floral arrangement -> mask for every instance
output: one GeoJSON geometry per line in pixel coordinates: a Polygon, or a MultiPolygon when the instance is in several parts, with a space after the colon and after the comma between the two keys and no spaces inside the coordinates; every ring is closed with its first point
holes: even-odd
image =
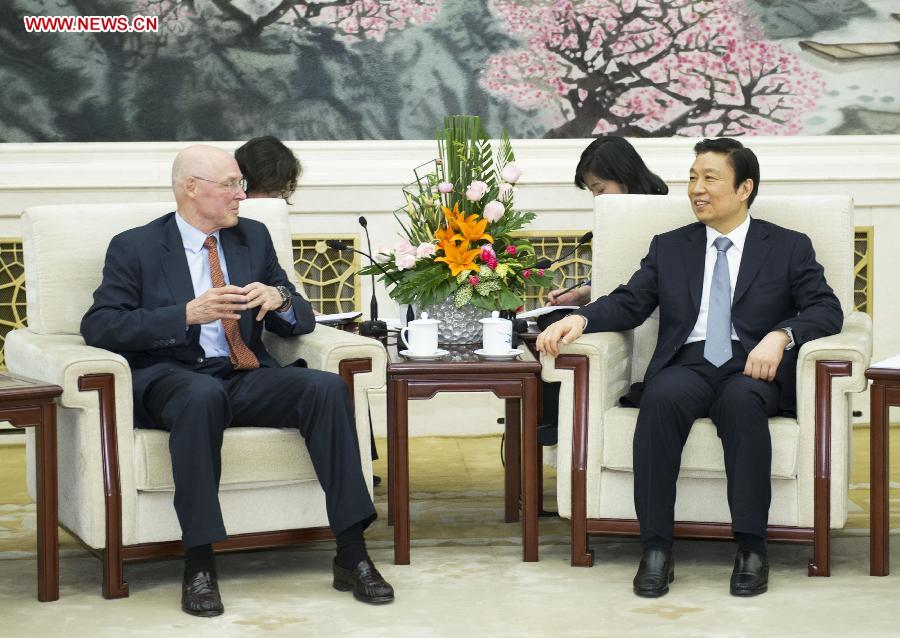
{"type": "Polygon", "coordinates": [[[479,118],[474,116],[450,116],[445,118],[443,131],[438,132],[439,159],[424,165],[432,168],[421,176],[416,168],[415,182],[404,188],[406,205],[394,213],[403,231],[403,237],[392,250],[380,249],[375,256],[380,266],[368,266],[360,273],[380,275],[383,283],[395,285],[388,292],[397,302],[421,307],[442,304],[452,296],[456,308],[470,305],[486,310],[515,311],[524,305],[523,297],[526,286],[549,287],[552,279],[543,269],[535,268],[536,254],[528,239],[511,237],[511,233],[522,228],[535,217],[534,213],[513,210],[515,185],[521,176],[508,137],[505,133],[495,153],[479,118]]]}

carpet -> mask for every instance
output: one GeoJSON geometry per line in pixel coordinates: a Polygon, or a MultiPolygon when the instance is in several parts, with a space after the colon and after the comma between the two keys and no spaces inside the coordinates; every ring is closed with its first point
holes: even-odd
{"type": "MultiPolygon", "coordinates": [[[[521,545],[521,528],[519,523],[503,523],[503,468],[501,462],[501,437],[492,435],[481,437],[423,437],[410,439],[410,495],[411,535],[413,547],[452,545],[521,545]]],[[[1,446],[0,451],[0,559],[30,557],[35,554],[35,510],[26,490],[24,474],[24,446],[1,446]]],[[[849,520],[845,529],[834,531],[837,536],[867,534],[869,525],[868,428],[857,428],[853,431],[849,520]]],[[[375,501],[380,517],[366,535],[372,547],[392,547],[392,529],[386,525],[386,486],[383,482],[375,491],[375,501]]],[[[540,520],[541,544],[569,544],[569,522],[553,517],[540,520]]],[[[900,527],[900,469],[891,468],[891,531],[900,527]]],[[[555,510],[555,468],[544,466],[545,506],[555,510]]],[[[78,543],[62,531],[60,537],[61,556],[73,555],[84,551],[78,543]]],[[[386,442],[379,439],[378,447],[383,457],[375,462],[375,473],[386,478],[386,442]]],[[[892,436],[892,457],[900,451],[900,436],[892,436]]],[[[331,543],[323,543],[329,550],[331,543]]]]}

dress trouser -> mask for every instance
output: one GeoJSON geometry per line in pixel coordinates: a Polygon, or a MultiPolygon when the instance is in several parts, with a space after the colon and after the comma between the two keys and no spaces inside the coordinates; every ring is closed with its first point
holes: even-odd
{"type": "Polygon", "coordinates": [[[679,474],[682,450],[695,419],[709,416],[715,424],[724,449],[724,461],[727,479],[727,495],[734,533],[749,533],[765,538],[771,497],[771,441],[767,418],[776,414],[780,389],[777,383],[753,379],[742,374],[747,356],[739,342],[732,340],[733,358],[718,369],[703,358],[704,341],[684,345],[670,364],[647,382],[641,397],[633,447],[634,498],[643,544],[655,538],[671,542],[673,536],[676,483],[679,474]]]}
{"type": "Polygon", "coordinates": [[[228,358],[209,358],[192,370],[175,370],[152,384],[144,394],[143,400],[148,413],[159,427],[170,432],[169,443],[175,488],[174,503],[186,548],[222,540],[227,536],[217,495],[221,473],[221,449],[224,431],[229,425],[294,427],[303,436],[319,481],[324,491],[329,522],[335,535],[362,521],[366,526],[377,517],[361,469],[357,435],[346,384],[337,374],[299,367],[267,368],[235,372],[228,358]]]}

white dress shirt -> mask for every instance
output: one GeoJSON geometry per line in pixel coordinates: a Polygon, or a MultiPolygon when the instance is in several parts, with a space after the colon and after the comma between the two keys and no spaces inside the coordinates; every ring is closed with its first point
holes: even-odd
{"type": "MultiPolygon", "coordinates": [[[[189,224],[177,211],[175,217],[177,226],[181,235],[190,272],[195,298],[213,287],[211,277],[208,250],[203,245],[208,235],[189,224]]],[[[207,357],[230,357],[230,350],[221,320],[200,325],[199,343],[207,357]]],[[[219,261],[226,286],[230,283],[227,266],[218,230],[209,235],[216,238],[219,261]]],[[[293,325],[296,321],[293,308],[290,307],[285,311],[277,315],[293,325]]]]}
{"type": "MultiPolygon", "coordinates": [[[[709,307],[709,301],[713,272],[718,252],[714,245],[714,240],[723,235],[709,226],[706,226],[706,252],[702,294],[698,317],[694,327],[685,343],[689,343],[706,340],[707,323],[709,307]]],[[[749,213],[742,223],[725,236],[733,243],[726,253],[728,264],[732,301],[738,275],[745,242],[751,219],[749,213]]],[[[731,330],[731,339],[736,342],[738,339],[732,323],[731,330]]]]}

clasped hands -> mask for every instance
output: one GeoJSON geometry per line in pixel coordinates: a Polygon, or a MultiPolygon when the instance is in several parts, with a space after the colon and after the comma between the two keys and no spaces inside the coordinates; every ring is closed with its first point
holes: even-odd
{"type": "MultiPolygon", "coordinates": [[[[785,331],[778,329],[767,334],[748,354],[743,374],[752,378],[770,382],[774,380],[786,346],[791,342],[785,331]]],[[[553,357],[559,356],[559,343],[566,345],[580,337],[586,324],[583,317],[579,315],[569,315],[549,326],[538,336],[536,343],[537,350],[553,357]]]]}
{"type": "Polygon", "coordinates": [[[204,324],[223,319],[240,320],[239,312],[251,308],[260,307],[255,319],[260,322],[268,312],[276,309],[282,305],[282,297],[276,288],[257,282],[253,282],[243,287],[228,285],[217,288],[211,288],[189,302],[186,307],[187,325],[204,324]]]}

